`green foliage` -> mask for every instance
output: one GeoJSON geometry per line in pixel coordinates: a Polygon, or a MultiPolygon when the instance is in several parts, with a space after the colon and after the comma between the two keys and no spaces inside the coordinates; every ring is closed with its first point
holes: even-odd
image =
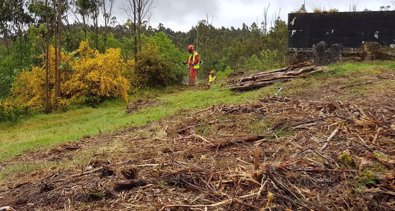
{"type": "Polygon", "coordinates": [[[234,70],[230,67],[228,65],[225,69],[217,70],[216,71],[217,73],[216,74],[219,79],[225,79],[231,75],[233,72],[234,74],[234,70]]]}
{"type": "Polygon", "coordinates": [[[135,86],[140,88],[147,87],[162,87],[172,83],[174,83],[174,78],[172,74],[171,63],[159,54],[158,46],[154,43],[148,43],[143,46],[142,50],[138,53],[137,57],[138,59],[135,66],[134,75],[134,81],[132,82],[135,86]]]}
{"type": "Polygon", "coordinates": [[[279,51],[275,50],[272,50],[266,49],[262,51],[261,51],[259,55],[260,56],[255,55],[255,54],[248,58],[247,59],[243,57],[239,60],[239,66],[241,69],[252,70],[252,71],[257,70],[261,70],[259,71],[265,70],[269,70],[277,68],[280,68],[283,64],[282,58],[283,60],[282,55],[279,51]]]}
{"type": "Polygon", "coordinates": [[[353,158],[349,151],[345,151],[341,153],[338,157],[338,159],[339,161],[347,166],[351,167],[355,167],[356,165],[356,163],[355,163],[353,158]]]}
{"type": "Polygon", "coordinates": [[[160,32],[158,33],[157,33],[148,40],[147,39],[147,43],[155,43],[158,47],[160,56],[171,63],[171,66],[173,74],[176,80],[180,79],[184,74],[185,72],[185,66],[181,65],[181,61],[187,60],[185,59],[189,56],[186,52],[182,52],[174,45],[172,41],[165,33],[161,32],[160,32]]]}
{"type": "Polygon", "coordinates": [[[266,49],[260,52],[260,58],[263,64],[263,69],[270,69],[279,68],[285,65],[284,56],[285,55],[281,52],[277,50],[272,50],[266,49]]]}
{"type": "Polygon", "coordinates": [[[139,88],[150,87],[162,87],[173,84],[180,83],[183,76],[186,72],[180,62],[186,59],[188,56],[179,51],[165,33],[158,33],[150,37],[143,37],[144,43],[143,41],[142,51],[139,52],[137,56],[138,59],[131,71],[133,72],[132,85],[139,88]]]}
{"type": "Polygon", "coordinates": [[[77,7],[78,12],[83,15],[87,15],[91,9],[93,5],[93,1],[91,0],[76,0],[75,3],[77,7]]]}
{"type": "Polygon", "coordinates": [[[55,19],[54,18],[55,11],[54,11],[52,6],[50,5],[51,1],[48,1],[48,8],[45,4],[45,1],[43,0],[35,0],[37,1],[33,1],[29,4],[28,9],[30,12],[35,18],[39,23],[44,23],[46,18],[46,14],[48,11],[48,17],[51,22],[55,19]]]}
{"type": "Polygon", "coordinates": [[[275,57],[277,62],[282,65],[286,63],[286,54],[288,50],[288,28],[286,23],[280,19],[277,19],[274,26],[270,31],[267,37],[266,41],[264,45],[264,49],[268,49],[268,50],[277,52],[275,57]]]}
{"type": "Polygon", "coordinates": [[[262,68],[263,64],[262,59],[261,61],[259,57],[254,54],[255,55],[253,55],[247,59],[245,59],[244,63],[243,68],[245,68],[249,70],[260,70],[262,68]]]}
{"type": "Polygon", "coordinates": [[[16,76],[22,69],[29,68],[32,62],[32,55],[30,50],[31,48],[31,43],[23,39],[23,40],[19,41],[19,40],[11,45],[7,46],[0,46],[0,98],[8,95],[11,86],[16,76]]]}
{"type": "Polygon", "coordinates": [[[277,20],[274,27],[270,29],[268,34],[255,23],[250,26],[243,24],[243,28],[216,28],[205,21],[201,21],[187,33],[172,32],[171,29],[166,29],[160,24],[159,31],[167,33],[176,45],[181,49],[185,49],[186,45],[193,44],[197,47],[197,50],[201,56],[203,63],[200,75],[206,77],[209,71],[213,68],[220,71],[225,70],[228,66],[234,69],[247,69],[252,66],[255,69],[260,70],[273,67],[282,66],[286,61],[285,53],[287,52],[287,43],[288,31],[286,23],[280,20],[277,20]],[[261,61],[257,61],[256,57],[258,57],[261,61]],[[267,56],[265,51],[270,52],[267,56]],[[265,55],[261,55],[263,51],[265,55]],[[247,67],[243,66],[247,63],[247,67]]]}
{"type": "Polygon", "coordinates": [[[360,174],[358,182],[363,185],[368,186],[376,184],[378,179],[375,173],[370,169],[366,169],[360,174]]]}
{"type": "Polygon", "coordinates": [[[12,57],[10,56],[5,56],[5,55],[0,57],[0,88],[1,86],[0,93],[0,97],[4,97],[5,96],[9,93],[9,89],[11,86],[13,80],[14,74],[14,69],[12,63],[12,57]]]}
{"type": "Polygon", "coordinates": [[[98,11],[102,1],[94,0],[58,1],[61,5],[57,8],[53,1],[48,1],[48,6],[44,0],[27,1],[17,0],[4,0],[0,13],[0,98],[8,98],[11,92],[19,103],[32,108],[41,109],[46,97],[45,70],[45,59],[44,55],[48,45],[55,45],[56,12],[61,14],[61,33],[59,41],[62,62],[59,66],[61,71],[60,98],[55,100],[54,84],[58,85],[55,80],[54,52],[50,52],[49,91],[51,104],[61,105],[67,107],[75,102],[84,103],[90,102],[95,104],[108,98],[117,97],[127,98],[125,80],[135,88],[160,87],[181,83],[183,78],[188,72],[186,66],[181,63],[188,58],[185,48],[188,44],[195,44],[203,62],[199,75],[206,80],[209,71],[214,68],[217,72],[219,77],[228,75],[235,69],[268,69],[279,66],[284,62],[283,49],[286,49],[286,23],[278,20],[273,28],[267,33],[254,22],[250,27],[245,24],[240,28],[216,28],[206,21],[201,21],[188,32],[176,32],[161,25],[157,30],[145,24],[141,28],[142,38],[142,51],[138,55],[138,60],[134,61],[136,43],[134,39],[133,24],[130,20],[125,24],[114,26],[110,25],[106,28],[97,26],[98,11]],[[68,4],[73,4],[73,8],[81,17],[82,23],[67,24],[66,19],[70,8],[68,4]],[[91,46],[96,46],[89,58],[77,53],[82,41],[86,42],[91,46]],[[110,57],[106,49],[121,49],[110,52],[117,57],[110,57]],[[46,26],[47,17],[51,26],[46,26]],[[120,64],[111,63],[112,59],[120,64]],[[99,60],[111,61],[106,63],[99,60]]]}
{"type": "MultiPolygon", "coordinates": [[[[107,37],[107,44],[106,48],[118,48],[122,49],[122,48],[125,43],[121,42],[124,40],[119,40],[114,37],[113,34],[109,34],[107,37]]],[[[129,56],[124,56],[127,57],[129,56]]],[[[104,43],[103,44],[104,46],[104,43]]]]}
{"type": "Polygon", "coordinates": [[[0,122],[15,122],[19,119],[29,114],[28,109],[20,105],[6,101],[0,101],[0,122]]]}
{"type": "Polygon", "coordinates": [[[274,27],[269,32],[267,35],[263,34],[255,24],[250,27],[244,25],[243,29],[227,32],[225,29],[224,34],[229,34],[228,36],[223,38],[224,47],[220,48],[214,48],[207,56],[211,57],[211,53],[216,58],[215,62],[210,62],[210,65],[217,69],[220,65],[219,69],[226,69],[222,66],[229,66],[235,69],[252,70],[264,70],[276,68],[283,66],[286,62],[286,58],[288,34],[287,26],[284,21],[277,20],[274,27]]]}

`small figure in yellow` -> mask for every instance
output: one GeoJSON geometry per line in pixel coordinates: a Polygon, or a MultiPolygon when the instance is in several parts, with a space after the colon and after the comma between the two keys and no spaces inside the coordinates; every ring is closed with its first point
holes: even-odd
{"type": "Polygon", "coordinates": [[[216,80],[216,72],[213,68],[210,72],[208,83],[209,81],[209,85],[210,84],[216,80]]]}
{"type": "Polygon", "coordinates": [[[206,88],[209,89],[212,83],[215,82],[216,78],[216,72],[213,68],[210,72],[207,84],[206,83],[206,88]]]}

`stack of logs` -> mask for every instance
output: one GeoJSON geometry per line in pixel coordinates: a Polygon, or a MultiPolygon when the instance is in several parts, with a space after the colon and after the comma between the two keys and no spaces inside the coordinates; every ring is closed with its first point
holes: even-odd
{"type": "Polygon", "coordinates": [[[302,63],[283,68],[267,72],[260,72],[252,74],[246,77],[241,78],[233,81],[230,89],[233,91],[248,91],[260,88],[271,85],[278,82],[283,82],[291,80],[295,78],[302,78],[307,76],[313,73],[319,72],[323,70],[323,68],[320,68],[310,62],[304,62],[302,63]]]}

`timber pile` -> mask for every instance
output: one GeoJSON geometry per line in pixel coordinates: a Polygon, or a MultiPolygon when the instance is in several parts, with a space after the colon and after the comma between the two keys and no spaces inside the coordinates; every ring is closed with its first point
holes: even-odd
{"type": "Polygon", "coordinates": [[[229,88],[233,91],[248,91],[260,88],[271,85],[278,82],[283,82],[291,80],[295,78],[302,78],[314,73],[322,71],[322,68],[319,68],[313,64],[309,62],[302,63],[283,68],[267,72],[261,72],[252,74],[246,77],[241,78],[230,83],[234,84],[229,88]]]}

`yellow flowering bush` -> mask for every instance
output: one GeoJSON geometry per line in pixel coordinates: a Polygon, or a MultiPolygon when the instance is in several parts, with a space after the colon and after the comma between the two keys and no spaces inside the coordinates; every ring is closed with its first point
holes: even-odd
{"type": "Polygon", "coordinates": [[[96,51],[93,52],[86,48],[85,42],[82,42],[80,48],[76,51],[80,52],[81,58],[75,60],[72,64],[73,70],[73,74],[70,80],[68,80],[65,84],[64,90],[65,94],[75,100],[80,99],[90,103],[100,102],[104,99],[109,98],[119,97],[127,101],[128,97],[129,83],[127,79],[122,74],[124,67],[124,62],[121,56],[121,49],[108,49],[105,53],[101,54],[96,51]]]}
{"type": "MultiPolygon", "coordinates": [[[[45,62],[39,67],[33,67],[31,71],[26,70],[21,72],[17,77],[13,84],[11,92],[16,101],[26,106],[31,108],[40,109],[44,107],[45,100],[46,96],[46,86],[45,81],[46,77],[45,66],[45,62]]],[[[49,52],[49,58],[50,62],[49,71],[49,82],[48,86],[50,95],[51,102],[55,100],[55,48],[50,45],[49,52]]],[[[72,60],[71,55],[66,53],[62,52],[61,56],[62,58],[62,64],[59,65],[60,69],[64,69],[60,72],[61,84],[62,88],[65,82],[70,79],[71,75],[70,67],[68,67],[72,60]]]]}
{"type": "MultiPolygon", "coordinates": [[[[103,55],[97,51],[90,48],[87,42],[81,42],[79,49],[71,53],[62,53],[62,63],[58,66],[61,73],[61,94],[60,99],[56,99],[58,108],[66,107],[72,103],[96,103],[108,98],[121,98],[126,101],[128,98],[129,82],[122,74],[125,68],[125,63],[122,58],[120,49],[108,49],[103,55]]],[[[12,97],[21,104],[30,108],[41,109],[45,106],[46,92],[46,87],[45,80],[46,76],[45,69],[45,62],[39,67],[33,67],[31,71],[23,71],[17,77],[12,88],[12,97]]],[[[49,56],[50,54],[49,85],[50,101],[55,103],[55,49],[50,47],[49,56]]]]}

